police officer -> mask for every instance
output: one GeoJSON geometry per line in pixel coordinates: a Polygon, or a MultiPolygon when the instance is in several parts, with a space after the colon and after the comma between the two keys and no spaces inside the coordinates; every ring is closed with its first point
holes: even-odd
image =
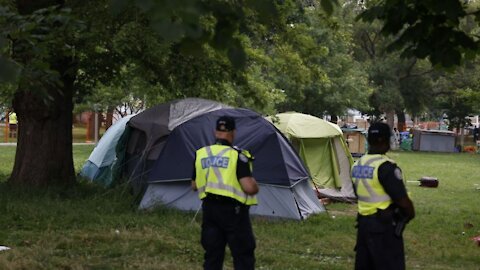
{"type": "Polygon", "coordinates": [[[391,131],[387,124],[378,122],[371,125],[368,131],[368,138],[369,148],[368,153],[355,162],[352,168],[352,178],[358,199],[357,234],[355,269],[390,269],[405,269],[405,263],[402,233],[404,227],[415,215],[413,203],[409,198],[403,182],[402,173],[399,167],[385,155],[390,148],[391,131]]]}
{"type": "Polygon", "coordinates": [[[217,119],[215,132],[216,144],[200,148],[196,153],[194,174],[192,178],[192,188],[198,191],[199,197],[202,201],[203,218],[202,222],[201,243],[205,251],[204,258],[204,269],[222,269],[223,265],[226,243],[230,248],[235,269],[254,269],[255,258],[254,251],[256,246],[249,214],[249,206],[258,203],[255,195],[259,190],[256,181],[252,176],[251,165],[253,158],[248,151],[239,149],[232,145],[235,135],[235,121],[233,117],[223,116],[217,119]]]}

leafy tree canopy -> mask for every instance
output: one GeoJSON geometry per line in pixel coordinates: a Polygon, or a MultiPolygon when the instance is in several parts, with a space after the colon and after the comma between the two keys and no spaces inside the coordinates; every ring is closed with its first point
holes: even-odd
{"type": "Polygon", "coordinates": [[[428,0],[388,0],[384,1],[376,0],[367,0],[363,3],[365,9],[358,19],[371,22],[378,19],[382,22],[381,34],[393,36],[394,40],[388,46],[388,50],[402,50],[402,56],[408,58],[428,58],[434,66],[454,67],[461,64],[463,59],[468,59],[479,52],[479,42],[475,32],[461,23],[467,20],[474,20],[477,24],[480,19],[480,10],[476,1],[444,0],[440,1],[428,0]]]}

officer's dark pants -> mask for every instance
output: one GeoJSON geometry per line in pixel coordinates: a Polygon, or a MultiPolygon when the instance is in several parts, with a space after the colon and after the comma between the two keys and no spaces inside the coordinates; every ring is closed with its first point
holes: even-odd
{"type": "Polygon", "coordinates": [[[355,270],[370,270],[389,269],[387,270],[405,269],[405,264],[403,238],[395,236],[394,232],[393,219],[391,218],[381,218],[374,216],[363,217],[359,215],[358,220],[358,225],[356,251],[355,270]]]}
{"type": "Polygon", "coordinates": [[[256,246],[249,215],[249,206],[205,200],[202,205],[203,215],[201,242],[205,251],[204,260],[204,269],[223,269],[223,264],[226,244],[228,244],[233,257],[234,269],[238,270],[249,269],[254,269],[255,258],[254,255],[254,250],[256,246]]]}

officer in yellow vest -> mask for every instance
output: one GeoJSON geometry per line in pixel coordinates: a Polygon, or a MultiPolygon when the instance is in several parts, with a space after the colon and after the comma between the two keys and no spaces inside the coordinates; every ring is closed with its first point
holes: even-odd
{"type": "Polygon", "coordinates": [[[369,152],[354,163],[351,174],[358,200],[357,235],[355,269],[375,270],[382,269],[392,270],[397,269],[405,269],[405,260],[402,233],[405,226],[415,215],[413,203],[409,198],[404,184],[401,171],[394,161],[385,155],[390,148],[391,129],[386,123],[372,123],[368,131],[369,152]]]}
{"type": "Polygon", "coordinates": [[[232,146],[235,134],[235,119],[226,115],[217,119],[215,132],[216,144],[200,148],[196,153],[194,174],[192,178],[192,188],[198,191],[199,197],[202,201],[203,218],[202,222],[201,243],[205,251],[203,269],[223,269],[223,264],[226,244],[228,244],[232,255],[235,269],[254,269],[255,260],[254,251],[256,246],[249,214],[249,207],[258,203],[255,195],[259,190],[256,181],[252,175],[251,164],[253,158],[248,151],[239,149],[232,146]]]}

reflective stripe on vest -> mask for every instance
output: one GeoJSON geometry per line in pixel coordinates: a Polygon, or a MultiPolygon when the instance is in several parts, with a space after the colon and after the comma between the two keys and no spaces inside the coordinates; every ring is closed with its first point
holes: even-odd
{"type": "Polygon", "coordinates": [[[359,214],[366,215],[374,214],[379,209],[386,209],[392,202],[391,198],[385,191],[378,178],[378,169],[380,165],[387,161],[394,162],[382,155],[366,155],[358,160],[352,167],[352,176],[358,199],[359,214]]]}
{"type": "Polygon", "coordinates": [[[248,197],[244,192],[240,192],[233,187],[231,186],[226,185],[222,183],[214,183],[208,180],[206,186],[204,186],[200,188],[198,188],[199,193],[203,193],[205,192],[207,187],[210,188],[217,189],[226,190],[233,193],[237,196],[241,198],[243,204],[248,198],[248,197]]]}

